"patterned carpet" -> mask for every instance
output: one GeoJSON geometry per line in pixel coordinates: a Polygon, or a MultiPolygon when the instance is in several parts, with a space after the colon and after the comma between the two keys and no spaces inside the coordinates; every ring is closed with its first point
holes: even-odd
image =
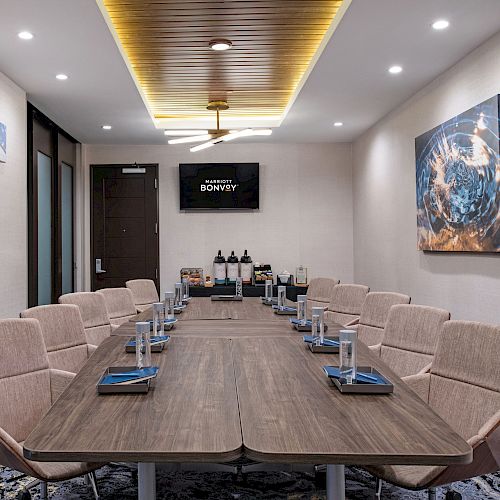
{"type": "MultiPolygon", "coordinates": [[[[173,472],[158,470],[157,475],[157,499],[168,500],[185,500],[192,499],[215,500],[282,500],[325,500],[324,476],[315,480],[314,474],[305,472],[252,472],[239,477],[227,472],[195,472],[191,471],[173,472]]],[[[131,500],[137,498],[137,486],[135,473],[124,467],[105,468],[97,472],[102,500],[131,500]]],[[[464,500],[500,500],[500,475],[496,474],[477,478],[465,482],[453,483],[454,490],[461,493],[464,500]]],[[[362,500],[374,498],[374,480],[370,475],[357,469],[346,468],[346,487],[348,500],[362,500]]],[[[80,477],[57,485],[51,483],[49,490],[50,500],[92,500],[93,496],[89,488],[80,477]]],[[[18,492],[28,479],[16,479],[19,475],[11,470],[0,467],[0,499],[15,499],[18,492]]],[[[426,492],[412,492],[384,484],[383,498],[389,500],[422,500],[427,498],[426,492]]],[[[39,499],[38,490],[32,489],[32,499],[39,499]]],[[[444,499],[444,491],[441,489],[438,499],[444,499]]]]}

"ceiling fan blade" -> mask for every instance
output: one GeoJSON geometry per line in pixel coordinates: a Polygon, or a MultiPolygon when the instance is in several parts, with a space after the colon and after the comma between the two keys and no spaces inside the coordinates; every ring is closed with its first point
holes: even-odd
{"type": "Polygon", "coordinates": [[[198,142],[210,140],[213,136],[210,134],[206,134],[202,135],[199,135],[187,137],[183,137],[175,139],[172,139],[168,140],[168,144],[178,144],[194,142],[198,142]]]}
{"type": "Polygon", "coordinates": [[[215,142],[214,141],[216,140],[211,140],[209,141],[196,146],[190,148],[190,152],[196,152],[214,146],[215,142]]]}
{"type": "Polygon", "coordinates": [[[165,136],[189,136],[202,135],[206,135],[208,134],[208,130],[165,130],[164,133],[165,136]]]}

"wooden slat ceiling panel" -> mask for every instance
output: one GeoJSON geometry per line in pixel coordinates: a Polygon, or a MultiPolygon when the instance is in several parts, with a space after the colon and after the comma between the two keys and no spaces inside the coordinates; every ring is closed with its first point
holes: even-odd
{"type": "Polygon", "coordinates": [[[226,99],[231,108],[223,114],[238,117],[264,117],[282,114],[340,7],[343,0],[102,0],[137,80],[155,118],[198,118],[214,114],[204,108],[209,100],[226,99]],[[231,40],[233,47],[226,52],[215,52],[209,48],[209,41],[222,38],[231,40]]]}

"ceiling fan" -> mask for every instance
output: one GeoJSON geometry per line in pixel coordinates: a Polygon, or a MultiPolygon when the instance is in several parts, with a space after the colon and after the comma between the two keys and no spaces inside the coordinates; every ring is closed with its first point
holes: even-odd
{"type": "Polygon", "coordinates": [[[167,144],[176,144],[196,142],[201,142],[203,143],[190,148],[191,152],[199,151],[213,146],[218,143],[225,142],[244,137],[257,136],[267,136],[272,134],[272,129],[256,129],[248,128],[241,130],[236,130],[220,129],[219,124],[219,113],[230,108],[226,101],[211,101],[206,108],[211,111],[216,111],[217,124],[216,129],[208,130],[166,130],[164,135],[171,136],[184,136],[179,138],[169,140],[167,144]]]}

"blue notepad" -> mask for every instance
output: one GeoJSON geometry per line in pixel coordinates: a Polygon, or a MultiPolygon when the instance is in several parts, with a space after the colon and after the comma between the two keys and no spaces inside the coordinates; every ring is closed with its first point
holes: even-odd
{"type": "MultiPolygon", "coordinates": [[[[294,307],[286,306],[284,306],[282,310],[291,312],[295,312],[298,310],[294,307]]],[[[276,310],[278,310],[278,305],[273,305],[272,308],[276,310]]]]}
{"type": "MultiPolygon", "coordinates": [[[[361,384],[373,384],[390,385],[390,382],[378,373],[371,373],[358,372],[356,378],[356,383],[361,384]]],[[[339,367],[333,366],[324,366],[323,369],[328,377],[333,378],[340,379],[340,372],[339,367]]]]}
{"type": "Polygon", "coordinates": [[[137,383],[139,382],[148,380],[156,377],[159,368],[155,366],[146,368],[131,370],[131,371],[116,373],[109,373],[102,378],[100,384],[115,385],[121,385],[137,383]]]}
{"type": "MultiPolygon", "coordinates": [[[[339,342],[331,339],[324,338],[323,343],[322,345],[327,346],[339,347],[339,342]]],[[[309,343],[313,343],[314,339],[319,338],[311,335],[304,335],[303,338],[304,342],[309,343]]]]}
{"type": "MultiPolygon", "coordinates": [[[[151,345],[155,345],[165,343],[169,341],[171,336],[167,335],[162,335],[164,336],[152,336],[151,339],[151,345]]],[[[131,339],[126,345],[130,347],[135,347],[136,343],[135,339],[131,339]]]]}

